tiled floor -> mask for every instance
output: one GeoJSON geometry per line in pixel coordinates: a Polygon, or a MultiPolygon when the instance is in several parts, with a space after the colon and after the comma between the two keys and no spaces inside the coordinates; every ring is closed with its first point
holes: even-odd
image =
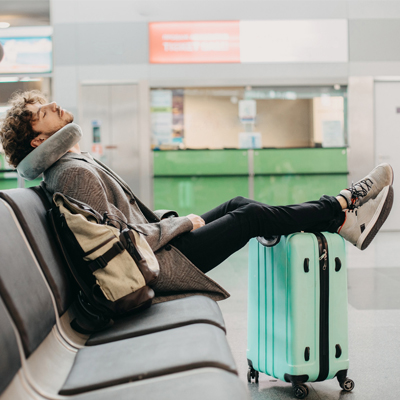
{"type": "MultiPolygon", "coordinates": [[[[347,250],[349,298],[349,346],[350,362],[349,377],[354,380],[356,386],[353,392],[349,393],[342,392],[336,380],[308,384],[310,391],[307,399],[312,400],[320,399],[327,400],[341,399],[354,400],[400,400],[400,281],[400,232],[382,232],[377,236],[368,249],[362,252],[349,245],[347,250]]],[[[247,247],[234,255],[213,271],[209,275],[224,286],[231,294],[231,298],[219,303],[226,322],[229,342],[238,367],[240,377],[248,387],[251,399],[295,399],[290,385],[260,373],[259,384],[248,384],[246,376],[247,372],[246,350],[247,330],[247,258],[248,252],[247,247]]]]}

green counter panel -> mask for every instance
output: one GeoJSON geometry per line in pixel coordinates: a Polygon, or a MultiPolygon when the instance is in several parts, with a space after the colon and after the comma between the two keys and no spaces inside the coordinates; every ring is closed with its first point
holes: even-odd
{"type": "MultiPolygon", "coordinates": [[[[182,215],[191,213],[200,214],[238,195],[248,197],[248,150],[196,150],[192,151],[154,151],[154,204],[156,209],[175,209],[182,215]],[[227,177],[225,175],[246,175],[227,177]]],[[[281,205],[298,203],[318,199],[322,194],[335,195],[347,185],[347,148],[317,148],[303,149],[266,149],[254,150],[254,199],[273,205],[281,205]]]]}
{"type": "Polygon", "coordinates": [[[303,149],[263,149],[254,151],[254,174],[290,174],[313,173],[347,173],[347,149],[343,148],[315,148],[303,149]]]}
{"type": "Polygon", "coordinates": [[[185,151],[157,151],[153,152],[154,160],[154,176],[163,176],[184,175],[188,176],[207,175],[248,175],[248,155],[247,150],[189,150],[185,151]]]}
{"type": "MultiPolygon", "coordinates": [[[[7,178],[9,179],[4,178],[0,178],[0,190],[13,189],[18,187],[18,184],[17,179],[7,178]]],[[[29,181],[25,181],[25,187],[30,187],[39,185],[42,180],[43,179],[34,179],[36,180],[29,181]]]]}
{"type": "Polygon", "coordinates": [[[173,209],[183,216],[191,213],[200,215],[226,201],[236,196],[241,196],[248,197],[248,177],[178,177],[174,178],[154,178],[154,209],[173,209]]]}
{"type": "Polygon", "coordinates": [[[256,176],[254,179],[254,192],[255,200],[272,205],[286,205],[299,203],[319,199],[323,194],[335,196],[343,189],[347,187],[347,174],[333,174],[331,175],[297,175],[275,176],[256,176]]]}

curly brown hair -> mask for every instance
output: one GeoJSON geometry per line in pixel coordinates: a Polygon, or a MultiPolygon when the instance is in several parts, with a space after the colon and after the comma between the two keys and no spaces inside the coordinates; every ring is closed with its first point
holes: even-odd
{"type": "Polygon", "coordinates": [[[31,122],[33,118],[33,113],[25,107],[26,105],[38,103],[43,104],[48,103],[45,97],[40,91],[32,90],[33,91],[17,92],[13,94],[8,103],[11,108],[7,111],[5,119],[0,129],[0,139],[8,162],[15,167],[32,151],[31,141],[41,133],[35,132],[32,127],[31,122]]]}

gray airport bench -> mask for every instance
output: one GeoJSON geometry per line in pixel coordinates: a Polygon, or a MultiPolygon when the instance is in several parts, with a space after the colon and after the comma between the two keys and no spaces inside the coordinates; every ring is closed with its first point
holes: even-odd
{"type": "Polygon", "coordinates": [[[40,188],[0,191],[0,221],[2,229],[0,244],[0,399],[12,400],[29,399],[137,399],[148,398],[153,400],[208,399],[236,400],[248,398],[246,388],[237,376],[237,371],[225,335],[225,325],[218,305],[208,297],[194,296],[154,305],[145,311],[119,320],[106,330],[91,334],[82,334],[74,331],[70,324],[74,316],[72,305],[77,292],[76,284],[70,276],[46,222],[45,213],[49,205],[40,188]]]}

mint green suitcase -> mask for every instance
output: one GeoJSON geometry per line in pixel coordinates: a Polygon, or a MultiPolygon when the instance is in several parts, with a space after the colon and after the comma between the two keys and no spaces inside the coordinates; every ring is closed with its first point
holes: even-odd
{"type": "Polygon", "coordinates": [[[351,391],[354,387],[354,382],[346,377],[349,364],[348,351],[347,298],[347,276],[345,246],[344,241],[338,234],[325,233],[297,233],[281,237],[279,243],[272,247],[266,247],[255,239],[250,240],[249,257],[248,337],[247,357],[249,366],[248,381],[255,379],[257,384],[260,372],[293,384],[294,395],[299,399],[307,397],[308,389],[304,383],[336,378],[344,391],[351,391]]]}

